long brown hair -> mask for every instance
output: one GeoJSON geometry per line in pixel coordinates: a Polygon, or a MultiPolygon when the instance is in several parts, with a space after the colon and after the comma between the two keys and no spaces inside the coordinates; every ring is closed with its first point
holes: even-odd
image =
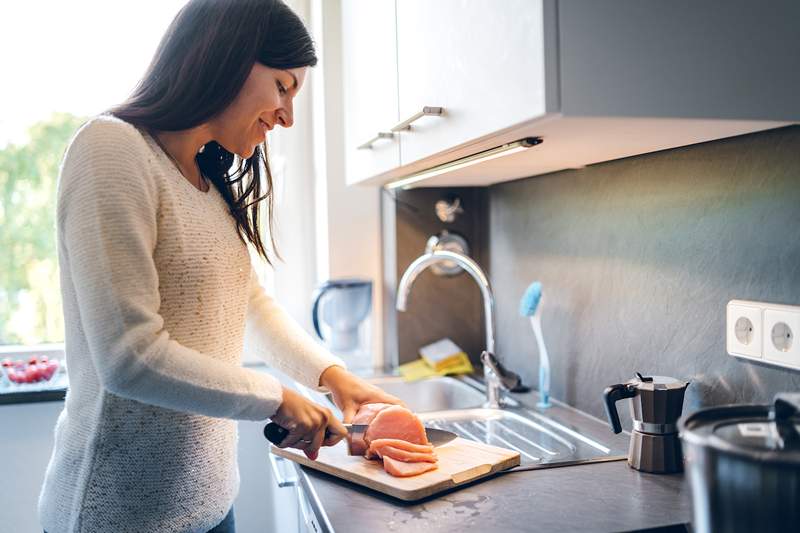
{"type": "MultiPolygon", "coordinates": [[[[237,97],[255,61],[277,70],[316,65],[317,60],[312,39],[298,16],[280,0],[190,0],[180,11],[167,29],[145,74],[127,100],[105,112],[148,131],[180,131],[201,125],[221,112],[237,97]]],[[[266,143],[257,146],[252,157],[242,160],[212,140],[195,156],[201,173],[212,182],[226,200],[243,241],[249,241],[260,255],[271,262],[262,240],[259,224],[259,203],[266,199],[268,203],[268,224],[273,253],[278,257],[273,230],[273,181],[269,164],[266,143]],[[266,192],[262,194],[261,171],[262,162],[265,174],[266,192]],[[237,168],[231,171],[236,160],[237,168]]]]}

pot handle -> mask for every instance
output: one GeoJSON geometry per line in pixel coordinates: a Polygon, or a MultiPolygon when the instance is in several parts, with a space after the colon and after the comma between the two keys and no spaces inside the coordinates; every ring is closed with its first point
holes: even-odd
{"type": "Polygon", "coordinates": [[[622,429],[618,413],[616,406],[616,402],[622,399],[635,397],[636,393],[636,388],[626,384],[616,384],[606,388],[603,394],[604,402],[607,415],[610,424],[615,434],[621,433],[622,429]]]}
{"type": "Polygon", "coordinates": [[[770,412],[770,419],[774,421],[781,440],[781,449],[794,448],[800,448],[800,436],[796,428],[795,421],[791,419],[800,414],[800,393],[780,393],[775,396],[772,408],[770,412]]]}

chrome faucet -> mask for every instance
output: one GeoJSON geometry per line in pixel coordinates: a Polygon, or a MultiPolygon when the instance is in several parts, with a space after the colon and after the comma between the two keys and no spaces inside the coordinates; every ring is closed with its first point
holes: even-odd
{"type": "Polygon", "coordinates": [[[399,283],[397,296],[396,309],[400,311],[405,311],[409,292],[417,276],[429,266],[444,261],[451,261],[456,263],[472,276],[479,286],[482,296],[484,311],[486,343],[486,348],[481,357],[484,367],[484,373],[486,380],[486,400],[485,407],[497,409],[502,406],[501,388],[512,388],[504,378],[510,378],[511,382],[519,382],[519,377],[501,367],[494,355],[495,345],[494,322],[494,298],[489,281],[485,273],[476,262],[466,255],[450,251],[437,250],[424,254],[411,263],[404,273],[399,283]]]}

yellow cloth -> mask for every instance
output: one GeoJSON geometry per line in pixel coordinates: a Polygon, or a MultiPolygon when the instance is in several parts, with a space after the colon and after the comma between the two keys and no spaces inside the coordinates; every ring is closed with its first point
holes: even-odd
{"type": "Polygon", "coordinates": [[[438,376],[473,373],[474,369],[466,354],[462,352],[452,358],[452,361],[446,366],[441,367],[437,370],[432,367],[422,358],[416,360],[399,366],[399,370],[401,375],[405,381],[415,381],[439,375],[438,376]]]}

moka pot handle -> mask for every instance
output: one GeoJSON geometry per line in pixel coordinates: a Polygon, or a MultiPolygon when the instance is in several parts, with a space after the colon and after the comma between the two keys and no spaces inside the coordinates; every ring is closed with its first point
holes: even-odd
{"type": "Polygon", "coordinates": [[[605,388],[603,395],[605,407],[608,419],[614,433],[616,434],[621,433],[622,429],[618,413],[616,406],[616,402],[622,399],[635,397],[636,393],[636,387],[629,384],[616,384],[605,388]]]}

